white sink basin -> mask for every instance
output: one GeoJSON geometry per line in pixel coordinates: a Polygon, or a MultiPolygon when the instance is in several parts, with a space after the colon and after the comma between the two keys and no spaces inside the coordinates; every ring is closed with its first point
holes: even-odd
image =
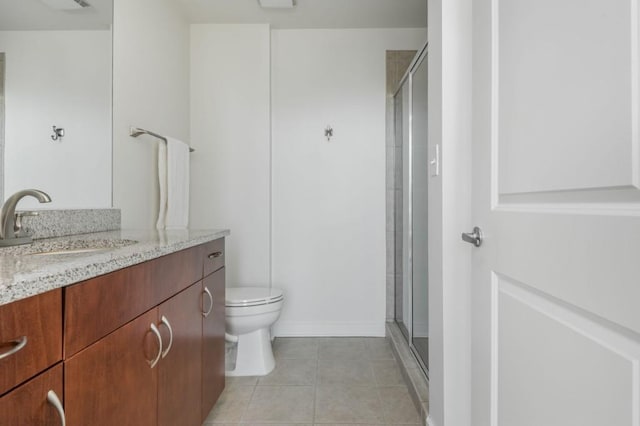
{"type": "Polygon", "coordinates": [[[100,239],[92,240],[87,240],[38,241],[26,248],[22,255],[39,256],[67,255],[107,251],[138,243],[134,240],[118,239],[100,239]]]}
{"type": "Polygon", "coordinates": [[[75,254],[84,253],[97,252],[109,250],[108,248],[99,248],[95,247],[93,248],[75,248],[63,249],[48,251],[38,252],[32,253],[28,253],[28,255],[35,256],[62,255],[67,254],[75,254]]]}

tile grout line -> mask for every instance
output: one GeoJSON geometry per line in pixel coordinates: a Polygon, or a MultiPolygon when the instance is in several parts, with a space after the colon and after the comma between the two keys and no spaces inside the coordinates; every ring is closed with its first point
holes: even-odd
{"type": "MultiPolygon", "coordinates": [[[[383,424],[388,424],[387,418],[382,399],[380,392],[380,383],[377,376],[376,371],[373,365],[374,360],[368,358],[369,367],[373,376],[374,385],[373,385],[376,391],[376,394],[378,398],[378,403],[380,404],[382,415],[383,424]]],[[[371,353],[371,346],[367,343],[364,345],[367,346],[367,353],[371,353]]]]}
{"type": "MultiPolygon", "coordinates": [[[[374,382],[374,386],[378,399],[378,403],[381,408],[382,420],[383,424],[388,424],[387,415],[384,406],[380,389],[380,383],[377,375],[375,370],[373,366],[373,360],[369,358],[369,364],[371,371],[373,375],[374,382]]],[[[367,348],[367,353],[370,354],[372,350],[368,342],[364,344],[367,348]]]]}
{"type": "Polygon", "coordinates": [[[313,406],[312,425],[316,425],[317,401],[317,396],[319,376],[319,370],[320,358],[319,360],[320,344],[317,340],[316,357],[316,373],[314,383],[313,402],[313,406]]]}
{"type": "Polygon", "coordinates": [[[256,391],[258,385],[259,379],[260,378],[257,378],[255,384],[254,382],[253,388],[251,392],[251,394],[242,412],[239,420],[238,423],[242,423],[244,419],[244,417],[252,401],[256,391]]]}
{"type": "Polygon", "coordinates": [[[382,398],[380,392],[380,388],[378,387],[376,387],[376,393],[378,397],[378,401],[382,409],[383,424],[385,424],[385,425],[389,423],[387,420],[386,410],[384,408],[382,404],[382,398]]]}

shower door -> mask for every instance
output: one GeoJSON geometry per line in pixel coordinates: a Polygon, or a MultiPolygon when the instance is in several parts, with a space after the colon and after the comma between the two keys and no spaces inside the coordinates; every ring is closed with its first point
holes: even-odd
{"type": "Polygon", "coordinates": [[[395,252],[395,318],[396,322],[406,338],[410,339],[411,317],[411,309],[410,270],[409,255],[410,251],[408,234],[410,230],[409,215],[411,198],[405,196],[404,191],[410,186],[409,175],[410,138],[411,134],[410,123],[411,98],[409,77],[407,78],[394,98],[394,111],[396,148],[395,163],[395,178],[396,182],[394,196],[395,252]],[[405,168],[402,163],[408,164],[405,168]]]}
{"type": "Polygon", "coordinates": [[[407,339],[410,347],[426,372],[428,368],[429,339],[428,308],[429,299],[428,264],[428,206],[429,155],[427,143],[427,65],[425,48],[412,66],[395,95],[394,102],[394,117],[396,146],[400,148],[395,161],[395,175],[398,182],[394,204],[395,214],[395,243],[396,247],[395,264],[395,320],[407,339]]]}
{"type": "Polygon", "coordinates": [[[429,286],[428,275],[428,202],[429,160],[427,129],[427,65],[426,56],[422,56],[411,71],[411,194],[412,200],[411,204],[412,246],[411,254],[412,310],[412,345],[424,365],[428,370],[428,348],[429,338],[428,315],[429,286]]]}

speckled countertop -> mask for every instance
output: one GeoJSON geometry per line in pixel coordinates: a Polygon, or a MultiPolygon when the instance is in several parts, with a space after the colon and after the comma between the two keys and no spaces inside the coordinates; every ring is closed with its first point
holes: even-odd
{"type": "Polygon", "coordinates": [[[31,245],[0,248],[0,305],[8,303],[91,278],[223,237],[230,234],[228,230],[172,230],[168,231],[146,230],[120,230],[38,240],[31,245]],[[59,254],[38,255],[37,253],[56,250],[62,248],[71,248],[78,251],[59,254]],[[100,247],[98,251],[81,251],[85,247],[100,247]]]}

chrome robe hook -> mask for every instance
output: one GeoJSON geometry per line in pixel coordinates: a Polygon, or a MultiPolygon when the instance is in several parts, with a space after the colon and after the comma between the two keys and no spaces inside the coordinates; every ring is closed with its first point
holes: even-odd
{"type": "Polygon", "coordinates": [[[324,134],[327,139],[327,141],[330,141],[331,137],[333,137],[333,128],[329,125],[328,124],[324,131],[324,134]]]}
{"type": "Polygon", "coordinates": [[[54,133],[51,135],[51,139],[55,141],[64,137],[65,133],[64,128],[58,128],[54,125],[52,128],[54,133]]]}

